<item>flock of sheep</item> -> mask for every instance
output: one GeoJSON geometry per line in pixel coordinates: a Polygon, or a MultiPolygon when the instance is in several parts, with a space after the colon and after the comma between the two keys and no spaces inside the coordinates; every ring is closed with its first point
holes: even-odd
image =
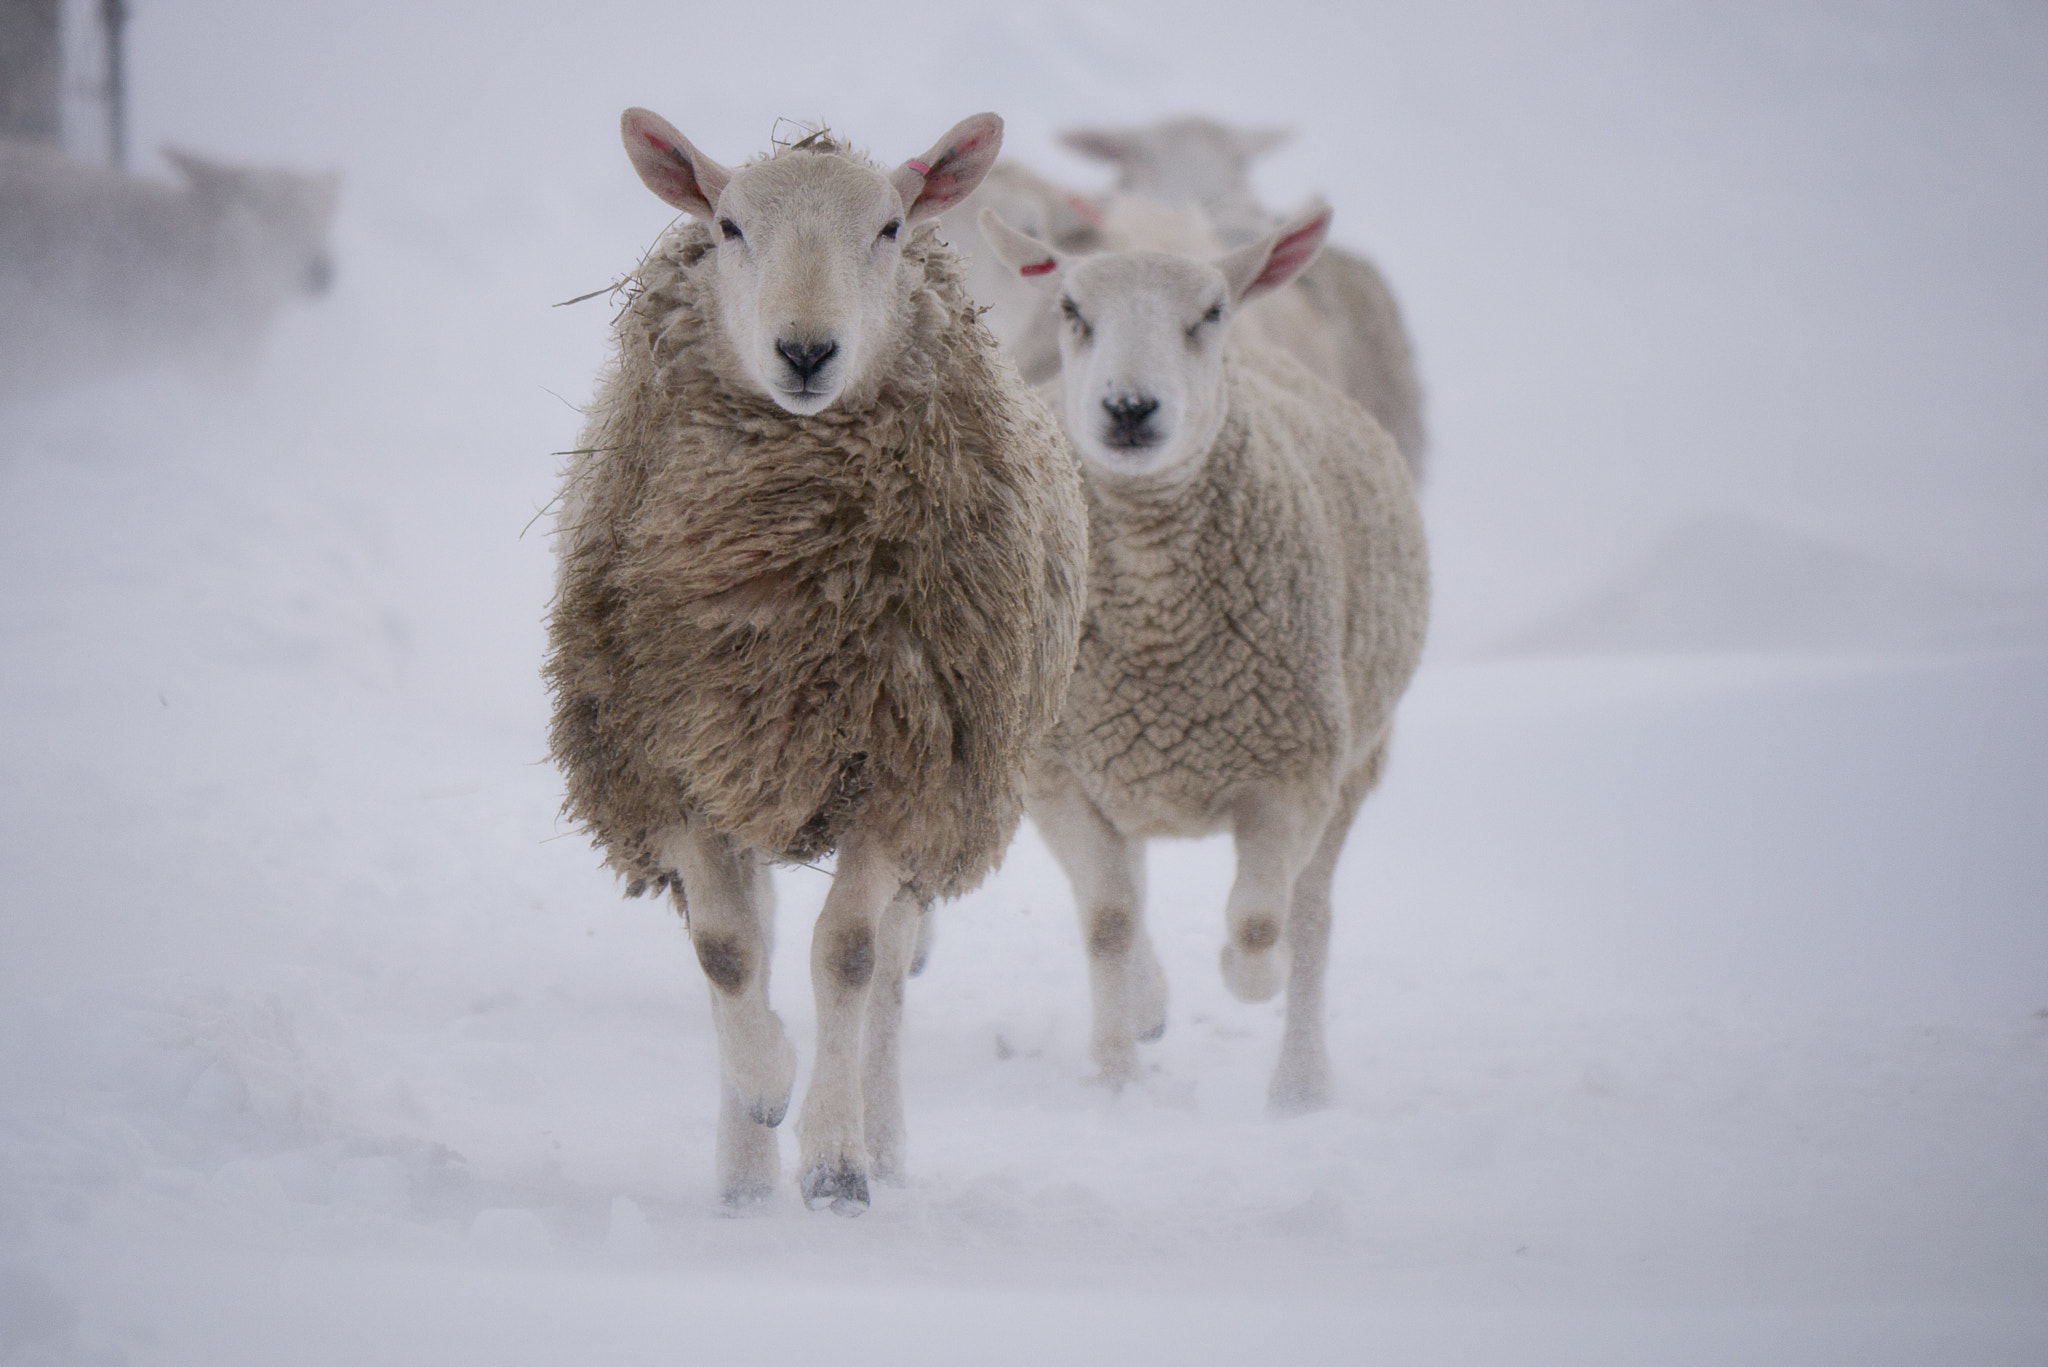
{"type": "Polygon", "coordinates": [[[1238,854],[1220,966],[1230,991],[1249,1002],[1286,992],[1286,1026],[1269,1102],[1281,1114],[1327,1103],[1322,1003],[1332,872],[1352,817],[1383,769],[1393,712],[1420,654],[1427,612],[1427,561],[1413,475],[1423,451],[1419,392],[1393,297],[1368,262],[1325,246],[1327,207],[1278,221],[1249,195],[1247,165],[1273,139],[1195,119],[1069,141],[1118,164],[1118,191],[1084,200],[997,156],[1002,121],[977,114],[895,169],[880,168],[823,131],[731,169],[709,159],[658,115],[631,109],[621,132],[640,179],[682,214],[628,281],[615,347],[564,484],[547,676],[555,700],[550,748],[567,775],[567,805],[632,889],[672,892],[709,984],[722,1075],[716,1173],[728,1204],[758,1202],[780,1181],[776,1130],[791,1100],[796,1053],[769,1001],[773,861],[837,857],[809,957],[819,1025],[811,1082],[796,1122],[802,1199],[850,1215],[867,1208],[870,1180],[900,1181],[905,1147],[897,1045],[905,979],[922,959],[930,903],[972,889],[995,867],[1027,810],[1071,880],[1089,959],[1095,1062],[1112,1085],[1136,1075],[1139,1043],[1164,1030],[1168,988],[1144,925],[1143,842],[1229,830],[1238,854]]]}

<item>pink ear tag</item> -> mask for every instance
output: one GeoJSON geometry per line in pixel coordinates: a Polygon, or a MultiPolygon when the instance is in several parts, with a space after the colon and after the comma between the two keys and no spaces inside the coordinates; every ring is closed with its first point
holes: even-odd
{"type": "Polygon", "coordinates": [[[1043,261],[1022,266],[1019,270],[1020,275],[1031,277],[1039,276],[1052,272],[1056,267],[1056,262],[1050,258],[1043,261]]]}
{"type": "Polygon", "coordinates": [[[932,169],[927,163],[917,159],[908,159],[906,165],[911,169],[915,171],[922,177],[929,177],[932,169]]]}

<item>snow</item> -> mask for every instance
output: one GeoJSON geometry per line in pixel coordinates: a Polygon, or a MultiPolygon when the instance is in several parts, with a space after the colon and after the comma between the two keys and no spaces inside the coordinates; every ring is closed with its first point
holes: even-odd
{"type": "MultiPolygon", "coordinates": [[[[796,1360],[829,1351],[900,1361],[2039,1363],[2048,1347],[2048,662],[2032,611],[2048,582],[2046,25],[2024,5],[1396,7],[1168,22],[1166,8],[1027,4],[969,17],[921,0],[886,15],[799,6],[773,34],[739,9],[208,4],[136,14],[136,141],[345,170],[335,293],[285,315],[247,376],[147,373],[0,409],[0,716],[0,1364],[170,1364],[796,1360]],[[856,1222],[805,1213],[790,1190],[756,1218],[724,1218],[710,1189],[715,1063],[701,976],[668,909],[620,897],[583,841],[557,824],[537,667],[551,567],[543,508],[603,347],[604,303],[549,308],[626,270],[667,215],[632,179],[612,127],[625,104],[657,107],[716,156],[745,156],[779,115],[820,116],[893,158],[979,107],[1005,113],[1012,149],[1081,184],[1097,174],[1054,150],[1056,128],[1206,108],[1304,131],[1261,175],[1273,203],[1320,188],[1394,281],[1418,336],[1438,447],[1428,510],[1439,582],[1433,651],[1404,708],[1393,767],[1340,865],[1330,1026],[1338,1105],[1282,1124],[1262,1114],[1279,1012],[1231,1001],[1216,975],[1226,845],[1155,848],[1151,918],[1175,997],[1144,1085],[1114,1096],[1088,1082],[1084,964],[1065,884],[1028,830],[987,889],[944,910],[930,967],[910,992],[905,1051],[911,1178],[856,1222]]],[[[808,1058],[807,929],[824,877],[783,872],[777,1005],[808,1058]]]]}

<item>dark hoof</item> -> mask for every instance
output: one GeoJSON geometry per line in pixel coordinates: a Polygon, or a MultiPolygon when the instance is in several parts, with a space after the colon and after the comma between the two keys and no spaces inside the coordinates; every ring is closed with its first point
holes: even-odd
{"type": "Polygon", "coordinates": [[[921,975],[926,967],[929,955],[928,950],[921,949],[912,960],[907,971],[909,977],[916,977],[921,975]]]}
{"type": "Polygon", "coordinates": [[[836,1167],[819,1166],[812,1169],[801,1179],[800,1190],[807,1209],[816,1210],[828,1205],[835,1214],[851,1217],[864,1213],[870,1204],[867,1175],[843,1159],[836,1167]]]}
{"type": "Polygon", "coordinates": [[[748,1112],[749,1117],[754,1123],[772,1128],[777,1127],[785,1117],[789,1106],[790,1097],[786,1096],[771,1107],[764,1103],[749,1107],[748,1112]]]}
{"type": "Polygon", "coordinates": [[[1142,1042],[1151,1042],[1159,1040],[1163,1036],[1167,1023],[1163,1018],[1151,1028],[1139,1034],[1137,1038],[1142,1042]]]}

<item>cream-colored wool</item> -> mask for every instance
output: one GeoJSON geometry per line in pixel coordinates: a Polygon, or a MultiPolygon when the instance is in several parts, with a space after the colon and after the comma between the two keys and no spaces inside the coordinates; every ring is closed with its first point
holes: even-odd
{"type": "Polygon", "coordinates": [[[1051,416],[1010,374],[959,285],[957,258],[926,229],[904,248],[922,266],[911,294],[908,343],[869,401],[800,418],[721,378],[708,227],[690,220],[669,231],[642,265],[617,325],[618,351],[568,471],[548,677],[556,701],[550,749],[569,777],[566,807],[634,885],[669,880],[656,843],[671,826],[700,822],[781,859],[808,860],[833,849],[855,823],[899,852],[918,896],[949,897],[975,886],[999,860],[1020,818],[1019,772],[1028,750],[1056,715],[1072,669],[1085,557],[1078,470],[1051,416]]]}
{"type": "Polygon", "coordinates": [[[1068,769],[1096,806],[1129,836],[1203,834],[1224,824],[1228,799],[1251,784],[1329,785],[1384,745],[1393,711],[1419,656],[1427,620],[1427,566],[1422,526],[1407,473],[1387,433],[1356,407],[1343,401],[1283,351],[1235,338],[1224,362],[1228,415],[1198,472],[1184,484],[1090,476],[1090,599],[1080,656],[1066,706],[1039,754],[1034,784],[1061,781],[1045,768],[1068,769]]]}

